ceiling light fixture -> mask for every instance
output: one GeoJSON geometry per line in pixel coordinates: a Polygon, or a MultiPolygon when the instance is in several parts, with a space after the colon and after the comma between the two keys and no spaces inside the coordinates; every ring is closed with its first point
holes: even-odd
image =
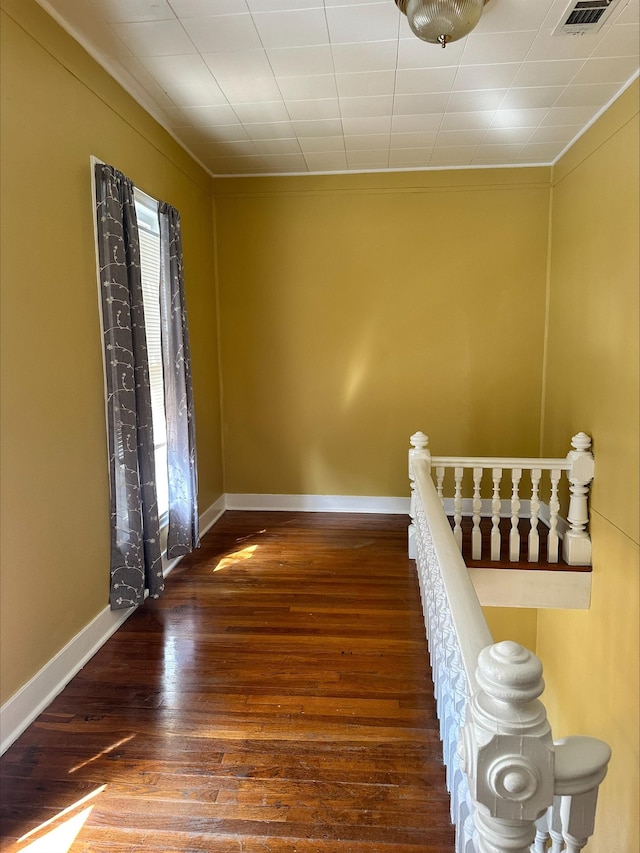
{"type": "Polygon", "coordinates": [[[444,48],[448,43],[464,37],[478,24],[482,13],[483,7],[488,0],[395,0],[396,5],[407,17],[410,28],[417,37],[430,43],[439,44],[444,48]]]}

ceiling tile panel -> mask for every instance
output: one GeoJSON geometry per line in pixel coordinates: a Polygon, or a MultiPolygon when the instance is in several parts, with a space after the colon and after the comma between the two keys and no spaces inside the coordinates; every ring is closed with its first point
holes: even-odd
{"type": "Polygon", "coordinates": [[[305,137],[298,140],[303,153],[327,153],[344,152],[345,148],[345,138],[340,134],[339,136],[309,137],[305,137]]]}
{"type": "Polygon", "coordinates": [[[312,172],[342,172],[348,169],[346,154],[344,152],[318,153],[310,152],[304,155],[308,170],[312,172]]]}
{"type": "Polygon", "coordinates": [[[472,32],[467,38],[461,62],[462,65],[494,64],[503,62],[510,63],[523,61],[527,55],[536,37],[537,32],[533,30],[510,32],[508,34],[500,33],[476,34],[472,32]]]}
{"type": "Polygon", "coordinates": [[[448,95],[444,93],[412,95],[395,95],[393,106],[393,113],[401,115],[435,113],[442,113],[445,109],[447,105],[448,95]]]}
{"type": "Polygon", "coordinates": [[[376,96],[393,95],[396,82],[396,73],[392,71],[370,71],[372,72],[348,73],[336,74],[335,78],[339,95],[343,97],[376,96]]]}
{"type": "Polygon", "coordinates": [[[449,97],[447,104],[447,112],[465,112],[495,110],[499,108],[506,93],[507,89],[494,89],[490,90],[482,90],[458,92],[452,92],[449,97]]]}
{"type": "Polygon", "coordinates": [[[325,75],[310,75],[291,77],[280,77],[276,78],[282,97],[288,100],[324,99],[337,97],[336,78],[332,73],[325,75]]]}
{"type": "Polygon", "coordinates": [[[332,43],[336,44],[345,43],[357,43],[397,39],[400,21],[400,17],[397,7],[391,2],[370,4],[353,4],[326,8],[326,14],[332,43]]]}
{"type": "Polygon", "coordinates": [[[287,106],[288,114],[292,121],[340,119],[340,105],[337,98],[326,99],[290,101],[288,101],[287,106]]]}
{"type": "Polygon", "coordinates": [[[336,73],[345,73],[387,71],[395,71],[398,51],[398,45],[396,41],[384,40],[383,41],[343,44],[336,44],[332,46],[333,61],[336,73]]]}
{"type": "Polygon", "coordinates": [[[379,151],[388,149],[390,144],[390,133],[385,134],[368,134],[345,136],[345,148],[347,152],[360,151],[370,151],[375,150],[379,151]]]}
{"type": "Polygon", "coordinates": [[[329,45],[312,46],[288,48],[271,49],[266,52],[273,72],[277,76],[307,76],[329,74],[334,73],[334,67],[331,48],[329,45]]]}
{"type": "Polygon", "coordinates": [[[620,25],[614,26],[604,33],[602,39],[594,48],[592,55],[595,57],[619,57],[628,56],[637,57],[640,38],[640,28],[637,23],[628,25],[620,25]]]}
{"type": "MultiPolygon", "coordinates": [[[[180,18],[199,18],[219,15],[248,13],[249,9],[245,0],[168,0],[177,17],[180,18]]],[[[124,2],[129,2],[129,0],[124,0],[124,2]]]]}
{"type": "Polygon", "coordinates": [[[197,52],[193,43],[178,20],[163,20],[156,21],[114,24],[113,29],[118,36],[136,57],[188,54],[197,52]]]}
{"type": "Polygon", "coordinates": [[[521,64],[513,82],[513,86],[520,87],[539,87],[567,85],[584,66],[585,60],[581,59],[544,61],[532,61],[528,59],[521,64]]]}
{"type": "Polygon", "coordinates": [[[274,12],[254,14],[253,19],[263,45],[266,49],[299,47],[309,45],[329,45],[329,38],[324,9],[309,9],[307,10],[274,12]]]}
{"type": "Polygon", "coordinates": [[[264,78],[272,75],[272,68],[266,52],[262,48],[246,50],[224,51],[212,53],[205,53],[201,56],[208,68],[220,84],[233,83],[237,81],[249,81],[254,78],[264,78]]]}
{"type": "Polygon", "coordinates": [[[454,79],[448,88],[454,91],[463,91],[483,89],[499,89],[511,86],[522,64],[521,63],[505,63],[482,65],[476,65],[462,66],[453,70],[457,72],[454,79]]]}
{"type": "Polygon", "coordinates": [[[259,49],[262,45],[251,16],[247,14],[234,14],[203,17],[186,18],[181,22],[198,50],[203,53],[226,51],[259,49]]]}
{"type": "Polygon", "coordinates": [[[556,104],[564,91],[566,87],[558,86],[553,87],[525,88],[513,88],[507,91],[501,103],[500,109],[519,109],[548,108],[556,104]]]}
{"type": "Polygon", "coordinates": [[[618,84],[612,83],[606,83],[602,84],[576,85],[565,88],[562,94],[558,99],[555,106],[560,107],[598,106],[606,103],[613,98],[619,88],[618,84]]]}
{"type": "Polygon", "coordinates": [[[190,54],[156,57],[143,57],[139,60],[162,88],[174,85],[193,83],[205,83],[211,80],[211,71],[200,54],[194,53],[190,54]]]}
{"type": "Polygon", "coordinates": [[[393,105],[393,96],[387,96],[365,97],[340,98],[339,102],[340,106],[340,112],[343,118],[384,116],[388,116],[392,109],[393,105]]]}
{"type": "Polygon", "coordinates": [[[392,118],[392,131],[394,134],[399,133],[421,133],[436,130],[440,127],[442,120],[442,114],[438,113],[429,113],[431,114],[413,115],[394,115],[392,118]]]}
{"type": "Polygon", "coordinates": [[[138,22],[161,20],[176,20],[176,15],[167,0],[90,0],[90,5],[109,23],[138,22]]]}
{"type": "Polygon", "coordinates": [[[393,133],[390,139],[390,147],[406,149],[412,148],[416,149],[432,148],[438,134],[434,129],[433,131],[397,133],[393,133]]]}
{"type": "Polygon", "coordinates": [[[458,69],[453,65],[440,68],[426,69],[405,69],[397,71],[396,80],[396,94],[418,94],[449,93],[454,83],[458,69]]]}
{"type": "Polygon", "coordinates": [[[257,103],[245,103],[234,105],[234,110],[238,117],[243,123],[263,122],[277,122],[289,120],[289,114],[285,105],[281,99],[276,101],[257,103]]]}
{"type": "Polygon", "coordinates": [[[170,84],[166,87],[167,94],[174,102],[183,106],[202,106],[226,104],[228,103],[224,93],[211,77],[211,82],[202,83],[170,84]]]}
{"type": "Polygon", "coordinates": [[[279,100],[282,94],[272,75],[268,77],[254,77],[250,79],[242,77],[236,79],[226,78],[220,81],[220,88],[227,100],[232,103],[271,102],[279,100]]]}
{"type": "Polygon", "coordinates": [[[248,136],[252,139],[257,140],[262,140],[288,138],[296,138],[296,133],[293,124],[288,120],[283,121],[245,123],[244,127],[248,136]]]}

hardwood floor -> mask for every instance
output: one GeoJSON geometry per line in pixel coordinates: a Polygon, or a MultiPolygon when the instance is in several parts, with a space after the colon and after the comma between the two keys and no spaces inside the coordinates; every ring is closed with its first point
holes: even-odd
{"type": "Polygon", "coordinates": [[[2,850],[50,853],[207,851],[217,853],[453,853],[453,841],[415,567],[406,557],[406,516],[228,512],[204,538],[202,548],[182,561],[169,578],[164,598],[148,602],[132,616],[2,758],[2,850]],[[55,848],[56,831],[64,843],[55,848]]]}

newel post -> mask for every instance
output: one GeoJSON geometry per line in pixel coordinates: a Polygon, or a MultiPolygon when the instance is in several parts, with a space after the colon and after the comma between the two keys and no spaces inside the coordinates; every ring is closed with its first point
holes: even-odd
{"type": "Polygon", "coordinates": [[[551,836],[554,843],[559,843],[560,839],[553,831],[558,823],[566,853],[580,853],[586,845],[594,830],[596,808],[599,786],[605,777],[611,755],[611,750],[608,744],[594,737],[582,736],[571,736],[556,742],[555,796],[552,812],[552,829],[551,836]]]}
{"type": "Polygon", "coordinates": [[[570,499],[568,515],[569,529],[563,537],[563,558],[568,565],[591,565],[591,540],[586,528],[589,520],[588,511],[588,495],[590,483],[593,479],[595,466],[593,454],[590,450],[591,444],[591,438],[582,431],[572,438],[571,442],[573,450],[568,453],[567,458],[571,464],[568,476],[570,487],[570,499]]]}
{"type": "Polygon", "coordinates": [[[515,642],[505,641],[485,648],[479,656],[476,676],[479,688],[469,704],[459,749],[463,769],[468,778],[470,794],[475,806],[475,821],[478,838],[478,853],[529,853],[536,831],[535,821],[551,806],[554,790],[554,752],[551,731],[544,706],[537,698],[544,689],[541,663],[535,655],[515,642]]]}
{"type": "Polygon", "coordinates": [[[408,555],[410,559],[416,559],[416,527],[415,522],[416,518],[415,507],[415,480],[412,469],[412,462],[415,457],[419,456],[426,459],[430,462],[431,456],[428,446],[429,442],[428,436],[419,431],[410,436],[410,443],[412,447],[409,451],[409,458],[408,462],[411,493],[410,502],[410,516],[411,520],[408,531],[408,555]]]}

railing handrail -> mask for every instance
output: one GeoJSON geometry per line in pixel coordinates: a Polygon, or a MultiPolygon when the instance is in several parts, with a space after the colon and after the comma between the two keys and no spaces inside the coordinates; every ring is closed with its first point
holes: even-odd
{"type": "Polygon", "coordinates": [[[416,487],[428,518],[434,547],[441,568],[443,581],[449,604],[452,620],[458,640],[470,696],[477,690],[476,673],[478,657],[482,649],[494,642],[467,568],[455,539],[430,475],[429,459],[415,453],[411,463],[416,487]]]}
{"type": "Polygon", "coordinates": [[[480,467],[484,469],[498,468],[509,469],[518,468],[527,470],[532,469],[569,471],[571,467],[571,460],[566,457],[559,458],[515,457],[483,457],[451,456],[431,456],[432,467],[458,467],[469,468],[480,467]]]}

